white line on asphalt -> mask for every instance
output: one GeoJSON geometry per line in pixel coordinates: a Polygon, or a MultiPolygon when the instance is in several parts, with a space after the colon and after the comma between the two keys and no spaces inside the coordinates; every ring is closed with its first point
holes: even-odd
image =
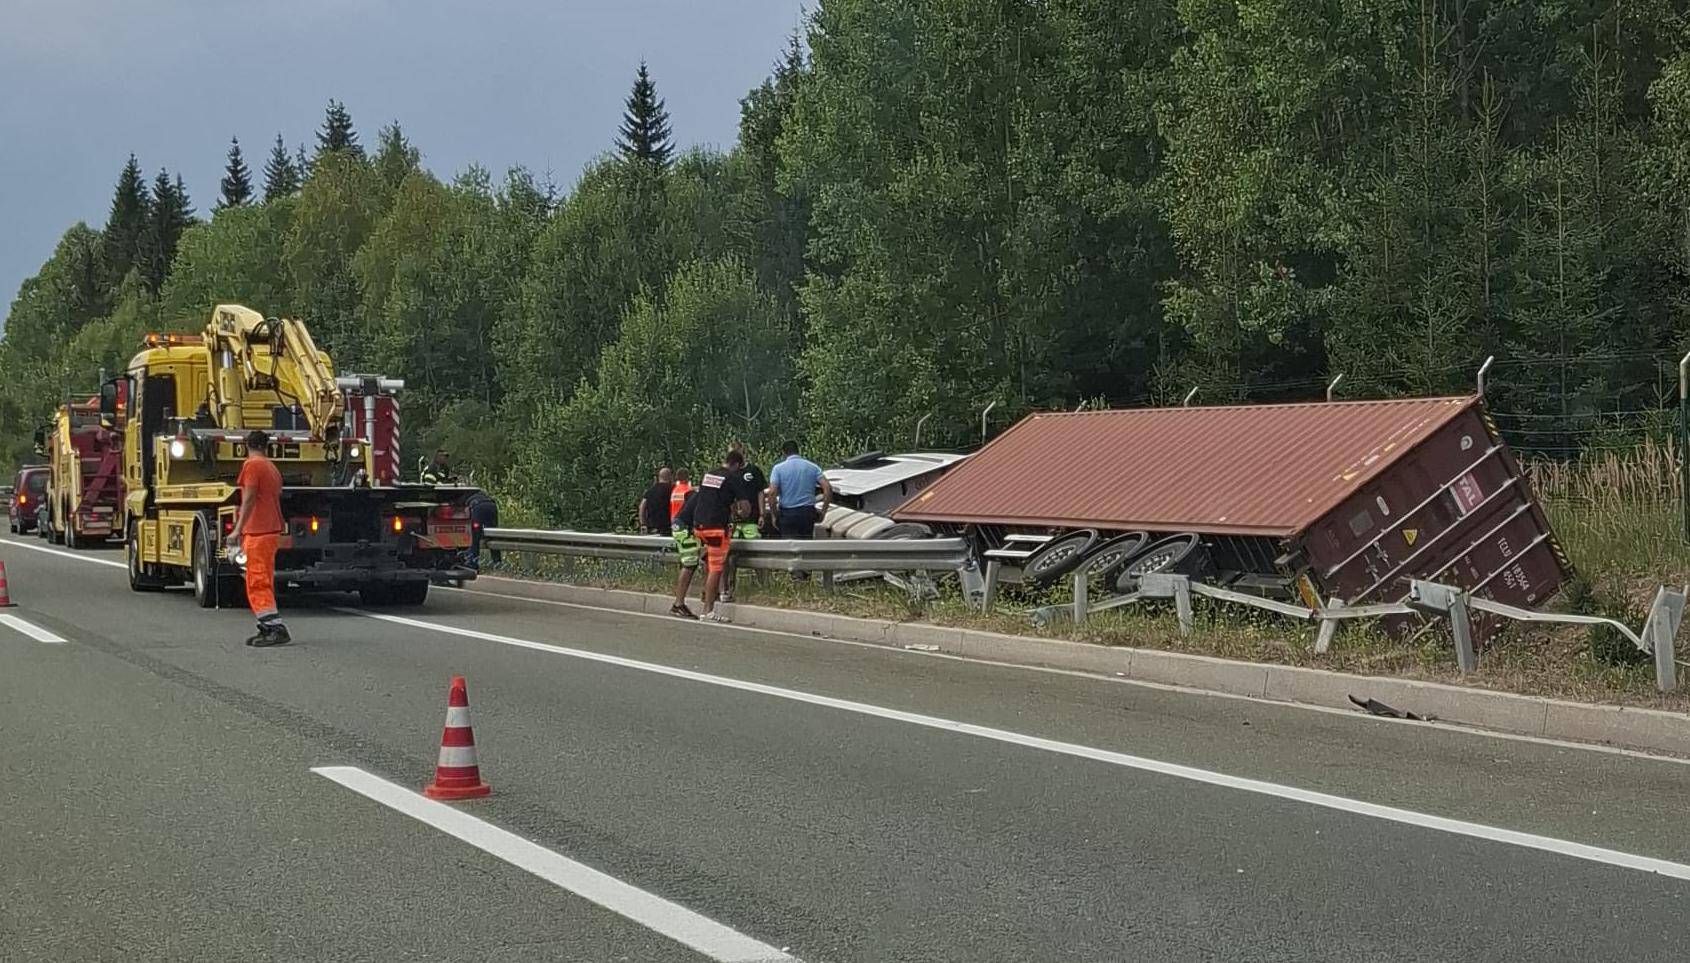
{"type": "Polygon", "coordinates": [[[313,772],[499,858],[515,866],[658,933],[720,963],[796,963],[796,958],[684,907],[668,901],[445,804],[433,801],[355,767],[326,766],[312,768],[313,772]]]}
{"type": "MultiPolygon", "coordinates": [[[[820,642],[875,650],[890,654],[991,666],[1011,670],[1063,676],[1091,681],[1156,690],[1191,697],[1214,698],[1258,704],[1279,709],[1320,713],[1364,723],[1434,729],[1467,737],[1518,742],[1685,766],[1690,765],[1690,759],[1657,754],[1642,750],[1501,731],[1427,719],[1413,720],[1373,715],[1350,709],[1275,699],[1165,683],[1111,676],[1092,672],[1026,664],[952,653],[913,650],[894,645],[734,624],[697,627],[788,638],[810,643],[820,642]]],[[[471,597],[480,596],[605,613],[609,615],[654,620],[677,625],[673,615],[642,612],[597,605],[497,592],[481,588],[439,587],[471,597]]],[[[483,580],[520,581],[490,576],[480,576],[483,580]]]]}
{"type": "Polygon", "coordinates": [[[86,554],[81,554],[22,541],[11,539],[0,538],[0,544],[64,557],[80,561],[123,569],[127,569],[127,563],[110,559],[96,557],[86,554]]]}
{"type": "MultiPolygon", "coordinates": [[[[1028,665],[947,653],[907,650],[881,644],[746,626],[725,626],[733,631],[868,648],[906,655],[993,666],[1020,671],[1053,674],[1195,696],[1243,701],[1280,708],[1323,713],[1365,723],[1433,728],[1464,736],[1520,742],[1690,766],[1690,759],[1661,755],[1639,750],[1592,744],[1522,734],[1488,730],[1430,720],[1404,720],[1368,715],[1345,709],[1278,700],[1133,679],[1118,678],[1080,671],[1028,665]]],[[[594,611],[619,616],[674,622],[671,616],[489,591],[479,589],[452,589],[465,594],[594,611]]],[[[127,563],[1,538],[0,543],[126,570],[127,563]]]]}
{"type": "Polygon", "coordinates": [[[0,625],[5,625],[42,643],[59,644],[66,643],[65,639],[18,616],[10,614],[0,614],[0,625]]]}
{"type": "Polygon", "coordinates": [[[1295,787],[979,725],[621,657],[421,620],[348,608],[341,610],[394,624],[592,661],[960,734],[1286,800],[1413,826],[1517,846],[1690,881],[1689,865],[1559,839],[1407,810],[1295,787]]]}

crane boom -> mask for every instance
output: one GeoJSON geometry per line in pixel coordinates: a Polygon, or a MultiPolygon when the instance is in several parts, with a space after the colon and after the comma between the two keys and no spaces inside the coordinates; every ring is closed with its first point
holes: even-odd
{"type": "Polygon", "coordinates": [[[212,374],[210,392],[217,422],[224,427],[245,427],[250,414],[255,424],[270,427],[270,404],[265,400],[248,398],[249,392],[269,392],[300,409],[313,439],[334,442],[339,438],[342,398],[330,366],[302,321],[292,318],[265,318],[257,312],[239,305],[218,305],[206,330],[206,344],[210,357],[212,374]],[[264,410],[248,412],[248,407],[261,404],[264,410]]]}

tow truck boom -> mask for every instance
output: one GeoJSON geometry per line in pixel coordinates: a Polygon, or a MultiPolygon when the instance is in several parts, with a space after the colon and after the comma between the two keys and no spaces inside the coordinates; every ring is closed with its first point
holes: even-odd
{"type": "Polygon", "coordinates": [[[210,385],[215,421],[224,428],[273,427],[273,411],[268,403],[253,405],[246,400],[249,391],[268,391],[292,401],[301,412],[312,440],[335,443],[340,433],[342,400],[333,373],[304,324],[295,318],[264,318],[256,311],[237,305],[218,305],[206,330],[206,346],[214,375],[210,385]],[[298,388],[299,396],[290,395],[289,386],[298,388]]]}

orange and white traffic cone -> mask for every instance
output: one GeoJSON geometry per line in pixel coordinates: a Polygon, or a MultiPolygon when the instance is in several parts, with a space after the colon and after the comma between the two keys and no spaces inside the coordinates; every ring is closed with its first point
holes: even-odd
{"type": "Polygon", "coordinates": [[[9,607],[13,607],[14,605],[10,598],[4,562],[0,560],[0,608],[9,607]]]}
{"type": "Polygon", "coordinates": [[[424,789],[424,795],[431,799],[454,800],[488,796],[492,787],[481,780],[469,712],[465,677],[454,676],[451,683],[446,721],[434,781],[424,789]]]}

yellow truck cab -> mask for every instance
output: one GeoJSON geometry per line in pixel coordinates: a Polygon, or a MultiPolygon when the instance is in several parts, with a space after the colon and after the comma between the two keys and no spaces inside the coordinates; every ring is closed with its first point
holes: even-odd
{"type": "Polygon", "coordinates": [[[284,531],[276,562],[278,587],[357,590],[367,604],[421,604],[432,581],[464,581],[476,575],[460,556],[467,542],[469,489],[453,486],[374,486],[370,448],[363,438],[342,438],[343,404],[327,354],[317,349],[299,320],[267,318],[239,305],[219,305],[203,334],[151,334],[120,377],[102,386],[101,411],[122,429],[126,490],[121,519],[132,590],[149,591],[190,580],[201,607],[241,604],[242,584],[232,546],[224,545],[240,503],[235,481],[247,454],[245,438],[252,429],[264,429],[272,438],[267,454],[282,474],[284,531]]]}

